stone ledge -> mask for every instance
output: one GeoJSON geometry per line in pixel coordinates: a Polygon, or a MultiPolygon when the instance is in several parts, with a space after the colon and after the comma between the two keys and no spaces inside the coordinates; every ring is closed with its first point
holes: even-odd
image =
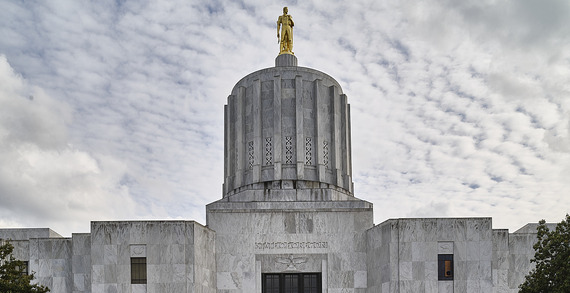
{"type": "Polygon", "coordinates": [[[352,201],[343,201],[311,202],[234,202],[218,201],[207,205],[206,208],[207,212],[242,213],[246,213],[260,211],[266,212],[271,211],[285,212],[290,211],[300,211],[337,212],[360,211],[372,211],[372,203],[361,200],[354,200],[352,201]]]}

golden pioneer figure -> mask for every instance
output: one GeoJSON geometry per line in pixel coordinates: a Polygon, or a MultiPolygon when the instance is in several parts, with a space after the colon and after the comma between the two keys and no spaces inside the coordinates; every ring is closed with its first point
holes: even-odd
{"type": "Polygon", "coordinates": [[[292,50],[293,44],[293,29],[294,23],[291,16],[287,14],[288,12],[288,8],[284,6],[283,11],[283,15],[279,16],[277,23],[277,33],[278,41],[280,44],[280,54],[294,54],[292,50]],[[279,31],[281,25],[281,37],[279,31]]]}

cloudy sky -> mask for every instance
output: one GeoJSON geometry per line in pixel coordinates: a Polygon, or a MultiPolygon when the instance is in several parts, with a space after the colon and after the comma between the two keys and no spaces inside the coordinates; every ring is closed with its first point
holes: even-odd
{"type": "Polygon", "coordinates": [[[275,1],[263,5],[256,1],[20,1],[0,0],[0,227],[49,227],[67,237],[73,232],[89,232],[90,220],[157,219],[194,219],[205,225],[205,204],[220,199],[223,179],[223,107],[234,84],[250,72],[273,66],[278,50],[275,22],[286,4],[295,21],[294,50],[301,66],[318,69],[338,79],[351,105],[355,196],[373,203],[375,223],[398,217],[493,217],[493,227],[514,230],[541,219],[558,223],[570,209],[570,16],[569,0],[378,1],[275,1]]]}

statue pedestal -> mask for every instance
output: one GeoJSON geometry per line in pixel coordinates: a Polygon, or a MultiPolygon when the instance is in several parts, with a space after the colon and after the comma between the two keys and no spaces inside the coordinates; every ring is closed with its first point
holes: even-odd
{"type": "Polygon", "coordinates": [[[297,58],[295,55],[291,54],[284,53],[277,56],[275,60],[275,65],[276,67],[280,67],[297,66],[297,58]]]}

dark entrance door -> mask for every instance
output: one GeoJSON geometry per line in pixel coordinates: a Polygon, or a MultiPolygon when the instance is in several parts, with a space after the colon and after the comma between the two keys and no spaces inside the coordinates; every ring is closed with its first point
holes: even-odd
{"type": "Polygon", "coordinates": [[[262,292],[265,293],[321,293],[321,273],[272,273],[270,274],[262,274],[262,292]]]}

